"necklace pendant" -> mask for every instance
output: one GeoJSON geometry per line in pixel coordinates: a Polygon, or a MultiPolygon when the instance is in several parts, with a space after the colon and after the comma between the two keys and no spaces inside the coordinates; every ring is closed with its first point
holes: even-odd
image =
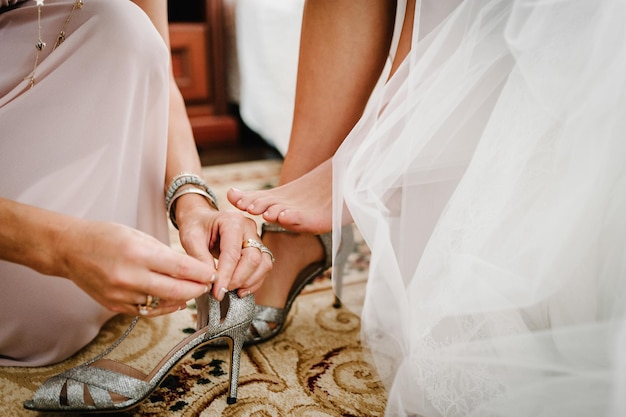
{"type": "MultiPolygon", "coordinates": [[[[36,84],[35,75],[39,61],[40,54],[46,47],[46,43],[41,38],[41,33],[42,29],[41,20],[42,11],[45,0],[36,0],[37,12],[38,37],[35,44],[36,52],[33,71],[26,77],[23,79],[28,80],[28,86],[30,90],[36,84]]],[[[85,0],[74,0],[72,7],[68,14],[66,19],[62,26],[60,31],[57,36],[52,51],[53,51],[63,43],[66,38],[66,34],[65,30],[69,23],[75,10],[82,9],[85,0]]],[[[15,0],[9,0],[11,4],[15,2],[15,0]]],[[[5,0],[0,0],[1,1],[7,1],[5,0]]]]}
{"type": "Polygon", "coordinates": [[[65,32],[63,31],[61,31],[58,36],[54,47],[53,50],[60,46],[65,40],[65,32]]]}

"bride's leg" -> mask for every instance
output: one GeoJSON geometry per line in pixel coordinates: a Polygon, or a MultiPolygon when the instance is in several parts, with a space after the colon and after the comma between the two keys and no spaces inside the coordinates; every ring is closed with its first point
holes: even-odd
{"type": "MultiPolygon", "coordinates": [[[[293,121],[289,144],[281,172],[279,184],[294,192],[301,193],[293,182],[332,156],[359,118],[387,59],[393,28],[396,2],[387,0],[338,1],[334,0],[307,0],[304,6],[293,121]]],[[[271,273],[255,296],[258,304],[276,307],[283,307],[292,283],[298,273],[308,264],[325,259],[324,251],[317,237],[309,233],[293,234],[268,232],[263,235],[263,243],[271,248],[277,260],[271,273]]],[[[228,199],[242,210],[246,207],[236,204],[238,199],[228,199]]],[[[292,192],[287,192],[284,197],[288,198],[292,192]]],[[[267,218],[271,223],[277,219],[267,218]]],[[[316,194],[323,194],[321,188],[316,194]]],[[[229,195],[237,194],[232,190],[229,195]]]]}
{"type": "Polygon", "coordinates": [[[307,0],[304,6],[293,121],[288,148],[281,173],[280,184],[285,184],[308,172],[333,155],[341,143],[360,117],[373,88],[381,73],[388,55],[392,35],[395,12],[395,2],[386,0],[363,0],[344,2],[333,0],[307,0]]]}
{"type": "MultiPolygon", "coordinates": [[[[263,214],[265,220],[278,223],[285,228],[296,231],[318,233],[331,230],[332,220],[332,164],[329,156],[327,160],[301,177],[288,183],[283,182],[279,187],[269,190],[245,192],[232,189],[228,192],[228,199],[236,207],[255,215],[263,214]]],[[[395,58],[392,64],[391,76],[410,51],[411,47],[415,6],[415,0],[409,0],[395,58]]],[[[301,158],[306,160],[306,154],[301,154],[301,158]]],[[[328,108],[335,108],[327,104],[328,108]]]]}

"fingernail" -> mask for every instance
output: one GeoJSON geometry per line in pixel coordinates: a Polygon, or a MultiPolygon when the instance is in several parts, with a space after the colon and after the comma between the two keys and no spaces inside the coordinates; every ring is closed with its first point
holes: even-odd
{"type": "Polygon", "coordinates": [[[239,297],[242,298],[244,298],[250,295],[252,293],[248,290],[246,290],[241,293],[239,297]]]}
{"type": "Polygon", "coordinates": [[[218,297],[217,297],[219,301],[222,301],[225,295],[228,291],[226,288],[222,287],[219,291],[218,293],[218,297]]]}
{"type": "Polygon", "coordinates": [[[239,189],[234,187],[231,187],[231,190],[237,192],[243,192],[239,189]]]}
{"type": "Polygon", "coordinates": [[[210,282],[213,283],[215,282],[217,278],[217,274],[215,273],[214,273],[211,275],[210,282]]]}
{"type": "Polygon", "coordinates": [[[207,286],[209,285],[205,286],[204,293],[206,293],[210,291],[211,287],[212,286],[207,286]]]}
{"type": "Polygon", "coordinates": [[[248,206],[247,210],[253,210],[255,206],[252,204],[248,206]]]}

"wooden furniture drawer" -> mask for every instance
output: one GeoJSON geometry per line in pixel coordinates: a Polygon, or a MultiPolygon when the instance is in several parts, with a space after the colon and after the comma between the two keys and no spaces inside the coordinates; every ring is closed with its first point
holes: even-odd
{"type": "Polygon", "coordinates": [[[206,25],[199,23],[172,23],[170,26],[170,39],[172,55],[172,65],[176,81],[186,102],[191,103],[195,101],[206,100],[211,100],[211,92],[208,83],[212,76],[210,72],[210,68],[207,64],[206,25]]]}
{"type": "Polygon", "coordinates": [[[196,142],[199,147],[218,146],[238,142],[238,124],[236,116],[229,108],[226,92],[227,76],[225,65],[224,38],[224,19],[223,0],[184,0],[169,3],[170,23],[170,40],[172,55],[172,65],[176,82],[184,98],[196,142]]]}

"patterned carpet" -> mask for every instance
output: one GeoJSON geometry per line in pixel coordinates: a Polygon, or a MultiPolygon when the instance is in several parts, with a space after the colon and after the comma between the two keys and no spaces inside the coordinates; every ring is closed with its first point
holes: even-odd
{"type": "MultiPolygon", "coordinates": [[[[345,308],[332,308],[333,296],[328,276],[323,276],[304,290],[292,308],[285,331],[271,341],[244,349],[241,365],[238,402],[230,407],[226,403],[229,367],[228,351],[213,348],[194,351],[179,363],[156,391],[140,407],[119,416],[243,416],[274,417],[284,416],[323,417],[383,416],[386,396],[378,377],[366,360],[359,338],[360,320],[345,308]]],[[[109,357],[121,361],[148,373],[171,348],[195,330],[195,306],[191,303],[188,309],[163,317],[141,320],[127,339],[109,357]]],[[[37,416],[39,414],[22,410],[21,401],[30,398],[39,384],[50,376],[68,367],[77,365],[101,351],[120,336],[132,318],[116,317],[109,322],[94,341],[71,359],[53,366],[38,368],[0,368],[0,417],[37,416]]],[[[206,180],[213,187],[225,210],[228,204],[224,196],[227,187],[235,186],[241,189],[255,189],[274,186],[280,169],[280,161],[257,161],[204,168],[206,180]]],[[[345,296],[357,297],[363,290],[369,255],[367,247],[357,234],[354,249],[346,265],[345,296]]],[[[176,235],[172,231],[172,245],[181,250],[176,235]]]]}

